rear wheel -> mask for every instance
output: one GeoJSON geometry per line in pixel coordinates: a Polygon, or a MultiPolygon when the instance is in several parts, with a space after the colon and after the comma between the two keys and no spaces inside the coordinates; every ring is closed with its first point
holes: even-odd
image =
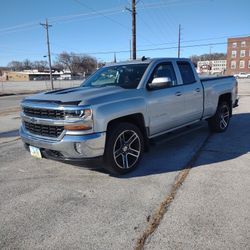
{"type": "Polygon", "coordinates": [[[144,150],[144,140],[141,132],[139,128],[133,124],[129,123],[119,123],[110,128],[107,134],[107,140],[105,148],[104,161],[106,169],[113,174],[124,174],[129,172],[136,168],[141,158],[142,154],[144,150]]]}
{"type": "Polygon", "coordinates": [[[216,132],[224,132],[228,128],[230,120],[230,107],[228,102],[220,102],[218,105],[217,110],[214,116],[209,119],[208,122],[209,126],[211,131],[216,132]]]}

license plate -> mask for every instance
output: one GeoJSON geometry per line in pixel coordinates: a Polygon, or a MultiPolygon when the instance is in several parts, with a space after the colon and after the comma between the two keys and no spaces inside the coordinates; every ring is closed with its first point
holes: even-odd
{"type": "Polygon", "coordinates": [[[38,158],[42,158],[42,156],[39,148],[33,147],[34,146],[29,146],[30,152],[32,156],[38,158]]]}

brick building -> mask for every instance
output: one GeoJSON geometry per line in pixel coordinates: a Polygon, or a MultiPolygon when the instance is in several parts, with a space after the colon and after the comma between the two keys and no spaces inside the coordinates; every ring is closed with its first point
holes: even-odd
{"type": "Polygon", "coordinates": [[[230,38],[228,39],[227,48],[227,73],[228,75],[232,75],[237,74],[241,72],[248,73],[250,73],[250,36],[246,37],[234,38],[230,38]]]}

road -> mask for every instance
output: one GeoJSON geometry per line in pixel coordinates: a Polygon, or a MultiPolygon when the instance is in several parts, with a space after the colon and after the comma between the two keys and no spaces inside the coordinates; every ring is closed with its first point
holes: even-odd
{"type": "Polygon", "coordinates": [[[174,201],[169,208],[157,229],[152,236],[148,238],[144,249],[158,249],[156,250],[170,249],[249,249],[250,243],[250,154],[250,96],[246,96],[242,95],[240,101],[240,107],[234,111],[234,116],[228,129],[225,134],[215,134],[210,136],[209,139],[202,149],[198,158],[182,186],[179,189],[174,201]]]}
{"type": "Polygon", "coordinates": [[[3,112],[7,112],[9,110],[15,110],[19,109],[20,105],[20,102],[23,101],[21,100],[27,96],[28,95],[12,95],[10,96],[6,96],[0,97],[0,104],[1,102],[0,111],[0,115],[2,111],[3,112]]]}
{"type": "Polygon", "coordinates": [[[190,133],[184,133],[180,136],[172,135],[153,146],[145,156],[137,170],[120,178],[113,177],[103,171],[100,166],[89,170],[86,166],[66,164],[44,159],[40,160],[32,158],[24,149],[16,131],[19,125],[18,111],[14,111],[7,115],[3,113],[16,106],[21,97],[0,98],[1,113],[0,152],[0,249],[131,249],[144,247],[149,249],[246,249],[250,245],[249,230],[250,220],[249,205],[250,197],[249,182],[249,152],[250,96],[243,94],[250,90],[250,85],[245,84],[241,96],[240,107],[234,110],[234,116],[231,121],[230,127],[226,133],[210,135],[205,124],[190,133]],[[159,227],[153,223],[157,215],[159,219],[159,227]],[[189,172],[182,169],[194,166],[189,172]]]}
{"type": "MultiPolygon", "coordinates": [[[[0,82],[0,96],[7,93],[28,93],[42,91],[46,91],[51,89],[50,81],[27,81],[21,82],[18,81],[14,82],[8,81],[6,82],[0,82]]],[[[82,80],[57,80],[55,81],[54,82],[54,88],[66,88],[78,86],[84,81],[82,80]]]]}

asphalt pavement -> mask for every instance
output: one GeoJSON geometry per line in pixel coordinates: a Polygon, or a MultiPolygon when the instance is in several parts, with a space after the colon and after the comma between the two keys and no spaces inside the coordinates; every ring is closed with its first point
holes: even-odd
{"type": "Polygon", "coordinates": [[[156,231],[147,240],[145,249],[221,249],[250,249],[250,96],[241,96],[240,103],[240,107],[236,109],[229,128],[225,133],[212,135],[202,150],[200,155],[194,166],[189,173],[185,181],[178,191],[176,197],[169,207],[156,231]]]}
{"type": "MultiPolygon", "coordinates": [[[[1,81],[0,84],[0,97],[4,95],[26,93],[30,93],[42,91],[47,91],[51,90],[51,85],[50,81],[5,81],[1,81]]],[[[53,80],[54,88],[59,89],[79,86],[83,81],[84,80],[55,80],[54,82],[53,80]]]]}
{"type": "Polygon", "coordinates": [[[18,111],[14,110],[22,96],[12,99],[0,99],[1,112],[0,117],[1,126],[0,139],[0,249],[134,249],[143,235],[152,224],[153,215],[158,212],[162,202],[166,200],[172,191],[173,187],[177,187],[164,212],[158,226],[148,233],[143,246],[147,249],[248,249],[250,242],[249,234],[250,214],[249,210],[250,192],[249,154],[250,96],[243,94],[250,90],[250,85],[245,84],[241,94],[240,107],[234,110],[234,116],[227,132],[223,134],[209,134],[206,124],[196,128],[192,132],[166,136],[165,139],[153,146],[145,156],[137,170],[120,178],[113,177],[102,170],[101,165],[91,169],[86,166],[66,164],[49,160],[32,158],[29,153],[24,149],[21,141],[16,133],[19,125],[18,111]],[[190,161],[193,167],[186,175],[179,186],[174,185],[185,172],[184,167],[190,167],[190,161]]]}

